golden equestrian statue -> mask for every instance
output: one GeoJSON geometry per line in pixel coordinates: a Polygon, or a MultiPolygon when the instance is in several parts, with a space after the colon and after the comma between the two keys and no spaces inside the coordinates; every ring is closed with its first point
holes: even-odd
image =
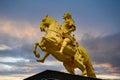
{"type": "Polygon", "coordinates": [[[63,17],[64,21],[61,26],[60,24],[59,26],[59,23],[53,18],[47,15],[43,18],[40,24],[40,30],[46,33],[42,38],[40,42],[36,42],[34,45],[34,51],[33,49],[34,55],[38,58],[40,58],[40,54],[36,52],[37,46],[39,46],[43,52],[45,52],[44,56],[40,59],[36,60],[39,62],[41,62],[43,63],[47,57],[51,54],[53,56],[59,61],[63,62],[63,64],[66,70],[70,73],[75,74],[75,68],[77,68],[81,70],[83,72],[79,75],[85,76],[83,75],[87,75],[89,77],[96,78],[96,76],[90,59],[88,53],[84,47],[78,44],[78,42],[76,40],[74,35],[72,35],[72,32],[76,30],[76,27],[73,19],[72,18],[71,14],[69,12],[65,12],[63,17]]]}

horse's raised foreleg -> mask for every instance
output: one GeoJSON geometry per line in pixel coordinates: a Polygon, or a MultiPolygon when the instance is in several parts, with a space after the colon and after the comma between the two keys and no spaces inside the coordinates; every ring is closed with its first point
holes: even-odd
{"type": "Polygon", "coordinates": [[[50,53],[46,52],[42,59],[38,60],[37,61],[37,62],[41,62],[44,63],[45,59],[50,55],[48,54],[50,53]]]}
{"type": "Polygon", "coordinates": [[[36,53],[37,46],[39,46],[39,43],[37,41],[35,44],[34,42],[34,47],[33,51],[34,55],[38,58],[40,57],[40,54],[38,53],[36,53]]]}

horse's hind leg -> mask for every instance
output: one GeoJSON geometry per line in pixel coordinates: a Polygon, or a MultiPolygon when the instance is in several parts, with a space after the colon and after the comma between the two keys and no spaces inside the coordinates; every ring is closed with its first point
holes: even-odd
{"type": "Polygon", "coordinates": [[[78,68],[83,72],[79,75],[83,76],[87,74],[86,69],[84,69],[78,68]]]}
{"type": "Polygon", "coordinates": [[[89,77],[96,78],[96,74],[95,73],[92,65],[90,59],[84,63],[86,67],[87,75],[89,77]]]}
{"type": "Polygon", "coordinates": [[[70,65],[63,62],[63,64],[65,68],[69,73],[74,74],[75,74],[74,68],[70,65]]]}
{"type": "Polygon", "coordinates": [[[76,64],[77,68],[78,68],[83,72],[79,75],[83,76],[87,74],[86,69],[86,68],[81,60],[77,60],[75,64],[76,64]]]}
{"type": "Polygon", "coordinates": [[[36,53],[37,46],[39,46],[39,43],[37,41],[35,44],[34,42],[34,47],[33,51],[34,55],[38,58],[40,57],[39,53],[36,53]]]}

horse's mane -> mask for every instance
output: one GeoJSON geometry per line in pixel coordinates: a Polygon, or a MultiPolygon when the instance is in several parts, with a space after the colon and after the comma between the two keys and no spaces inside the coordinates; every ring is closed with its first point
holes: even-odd
{"type": "Polygon", "coordinates": [[[48,15],[44,15],[46,16],[43,18],[43,20],[46,19],[50,21],[51,22],[57,22],[54,18],[48,15]]]}
{"type": "Polygon", "coordinates": [[[44,31],[46,27],[48,27],[52,24],[53,24],[55,25],[51,27],[58,27],[59,23],[52,17],[48,16],[50,15],[45,15],[42,20],[40,24],[40,27],[41,31],[44,31]]]}

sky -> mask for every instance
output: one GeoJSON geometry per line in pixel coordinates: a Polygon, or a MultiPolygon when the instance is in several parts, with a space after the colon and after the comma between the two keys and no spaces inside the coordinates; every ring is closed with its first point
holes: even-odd
{"type": "MultiPolygon", "coordinates": [[[[55,70],[63,72],[67,72],[63,66],[61,62],[57,61],[54,57],[50,56],[48,57],[44,63],[40,63],[36,62],[36,58],[33,53],[33,47],[34,43],[39,41],[44,34],[43,32],[40,32],[39,27],[40,22],[45,15],[47,14],[52,17],[56,19],[61,25],[63,21],[62,17],[65,12],[70,12],[75,22],[76,27],[76,31],[74,33],[76,38],[80,45],[83,45],[88,51],[92,61],[93,66],[95,70],[95,72],[98,78],[107,79],[120,79],[120,41],[120,1],[118,0],[50,0],[0,0],[0,80],[21,80],[33,75],[48,69],[53,70],[55,70]]],[[[41,53],[41,58],[44,54],[45,53],[40,50],[40,49],[36,50],[41,53]]],[[[75,71],[79,73],[79,69],[75,71]]]]}

